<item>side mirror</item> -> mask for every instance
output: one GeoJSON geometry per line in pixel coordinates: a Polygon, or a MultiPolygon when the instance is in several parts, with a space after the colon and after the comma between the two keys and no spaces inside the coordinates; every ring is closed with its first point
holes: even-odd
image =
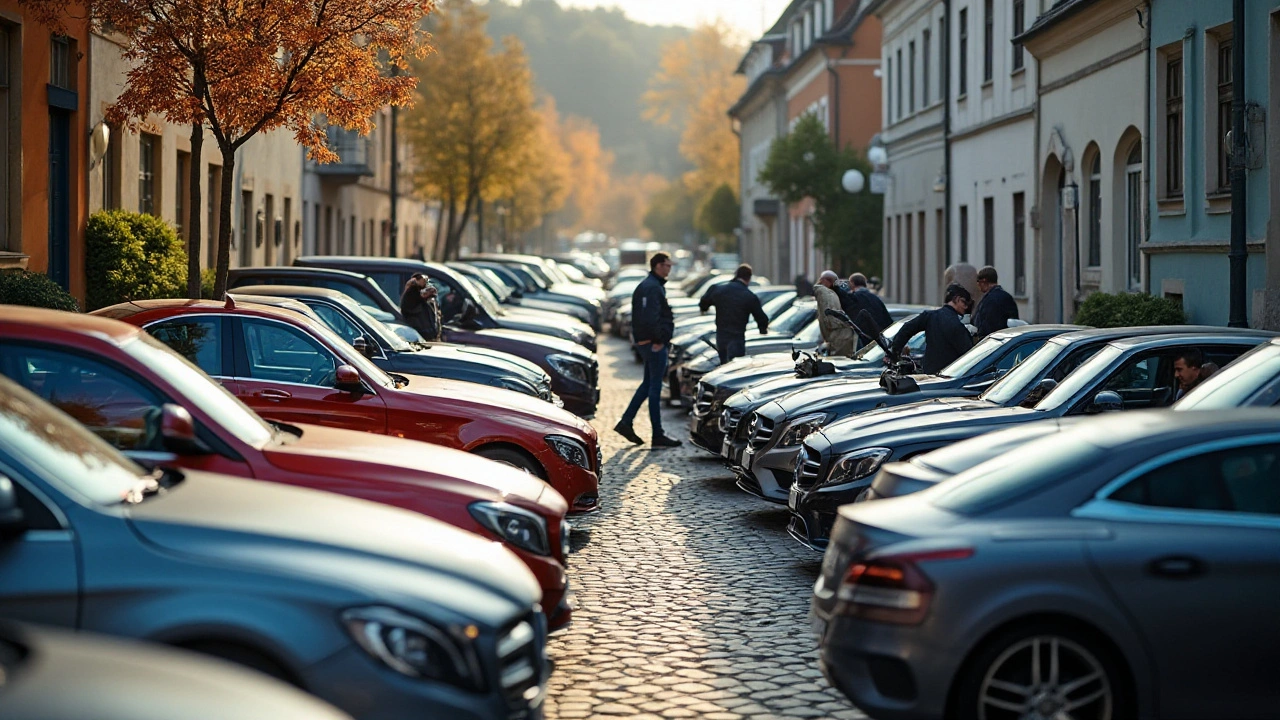
{"type": "Polygon", "coordinates": [[[1058,381],[1051,378],[1044,378],[1037,384],[1036,389],[1043,396],[1054,390],[1058,385],[1058,381]]]}
{"type": "Polygon", "coordinates": [[[1119,411],[1123,409],[1123,399],[1119,394],[1113,391],[1103,391],[1096,394],[1086,409],[1086,413],[1090,414],[1094,414],[1119,411]]]}
{"type": "Polygon", "coordinates": [[[354,392],[362,392],[365,388],[358,371],[350,365],[343,364],[337,367],[335,375],[336,379],[335,384],[336,389],[354,392]]]}
{"type": "Polygon", "coordinates": [[[18,505],[17,493],[13,483],[8,477],[0,474],[0,538],[15,537],[22,534],[26,528],[24,513],[18,505]]]}
{"type": "Polygon", "coordinates": [[[361,335],[353,340],[352,344],[355,349],[363,356],[370,358],[376,355],[375,345],[365,335],[361,335]]]}
{"type": "Polygon", "coordinates": [[[141,452],[151,454],[156,452],[177,455],[197,455],[210,453],[211,449],[197,437],[195,420],[185,407],[170,403],[164,403],[159,409],[154,408],[148,411],[146,418],[148,440],[143,445],[141,452]]]}

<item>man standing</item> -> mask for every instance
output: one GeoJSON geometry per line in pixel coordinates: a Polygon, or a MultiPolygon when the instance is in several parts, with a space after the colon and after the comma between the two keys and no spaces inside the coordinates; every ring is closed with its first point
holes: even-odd
{"type": "Polygon", "coordinates": [[[426,276],[421,273],[415,273],[407,283],[400,299],[400,310],[408,325],[416,330],[427,342],[439,342],[441,334],[441,317],[436,298],[438,291],[436,287],[428,282],[426,276]]]}
{"type": "Polygon", "coordinates": [[[1018,309],[1013,297],[998,284],[997,272],[993,266],[986,266],[977,272],[977,285],[983,295],[974,312],[972,320],[977,330],[977,340],[997,331],[1007,328],[1009,319],[1018,319],[1018,309]]]}
{"type": "Polygon", "coordinates": [[[647,400],[651,423],[653,447],[676,447],[682,445],[681,441],[665,436],[662,426],[660,394],[668,363],[667,344],[674,334],[674,318],[666,297],[665,282],[673,266],[669,255],[659,252],[650,259],[651,272],[634,290],[632,300],[632,332],[633,342],[644,363],[644,379],[614,430],[634,444],[642,444],[643,440],[634,431],[633,422],[642,404],[647,400]]]}
{"type": "Polygon", "coordinates": [[[818,311],[818,318],[823,339],[826,343],[829,355],[851,357],[855,350],[855,346],[853,330],[844,323],[827,315],[826,310],[831,309],[843,311],[840,293],[837,287],[844,284],[835,272],[828,270],[820,275],[818,283],[814,289],[818,311]]]}
{"type": "MultiPolygon", "coordinates": [[[[857,313],[863,309],[867,309],[877,326],[876,331],[882,332],[893,323],[892,318],[881,298],[869,289],[867,278],[861,273],[853,273],[849,279],[849,283],[852,288],[852,310],[849,314],[851,319],[856,321],[857,313]]],[[[869,332],[871,329],[863,329],[869,332]]]]}
{"type": "Polygon", "coordinates": [[[919,332],[924,331],[927,336],[922,371],[928,374],[936,374],[972,348],[972,338],[960,318],[972,308],[972,296],[962,285],[953,284],[947,287],[944,299],[945,304],[938,309],[923,312],[906,322],[895,336],[891,346],[895,355],[899,355],[910,339],[919,332]]]}
{"type": "Polygon", "coordinates": [[[749,287],[753,271],[749,265],[743,264],[738,267],[732,280],[713,287],[705,293],[699,303],[700,311],[705,314],[710,307],[716,307],[717,349],[721,364],[745,355],[745,331],[748,317],[754,317],[761,334],[767,333],[768,317],[763,311],[759,298],[749,287]]]}

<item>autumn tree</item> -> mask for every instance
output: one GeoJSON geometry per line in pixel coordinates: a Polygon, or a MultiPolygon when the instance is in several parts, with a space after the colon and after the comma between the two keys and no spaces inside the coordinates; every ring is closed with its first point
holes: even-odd
{"type": "Polygon", "coordinates": [[[728,184],[722,184],[708,196],[698,210],[697,226],[700,231],[716,239],[720,250],[729,251],[735,248],[734,234],[741,224],[741,209],[736,194],[728,184]]]}

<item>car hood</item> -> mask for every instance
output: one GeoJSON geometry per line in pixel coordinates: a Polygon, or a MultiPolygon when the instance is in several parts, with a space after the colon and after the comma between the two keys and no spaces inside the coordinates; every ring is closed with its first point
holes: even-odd
{"type": "Polygon", "coordinates": [[[603,299],[606,295],[605,291],[601,288],[596,287],[570,283],[558,283],[551,286],[548,290],[552,293],[577,297],[587,300],[597,302],[603,299]]]}
{"type": "Polygon", "coordinates": [[[880,387],[879,378],[840,378],[809,386],[781,397],[777,401],[788,417],[794,417],[796,413],[810,411],[838,405],[846,405],[851,403],[866,404],[865,409],[870,409],[881,402],[899,405],[926,399],[921,393],[947,388],[955,381],[929,376],[913,376],[918,382],[920,392],[891,396],[880,387]]]}
{"type": "Polygon", "coordinates": [[[398,388],[400,392],[431,400],[430,409],[439,410],[451,407],[472,418],[488,417],[501,419],[508,422],[517,422],[537,431],[544,432],[558,430],[577,437],[595,437],[595,432],[590,424],[569,412],[534,397],[508,390],[466,382],[412,375],[401,375],[409,380],[409,386],[398,388]]]}
{"type": "Polygon", "coordinates": [[[529,381],[536,386],[542,379],[544,373],[537,365],[511,354],[485,348],[448,343],[429,343],[426,347],[413,351],[413,354],[429,358],[453,359],[470,363],[477,363],[529,381]]]}
{"type": "Polygon", "coordinates": [[[518,557],[500,545],[419,514],[334,494],[277,484],[190,471],[176,488],[125,509],[127,518],[141,538],[169,552],[217,561],[221,566],[258,567],[305,583],[319,580],[369,595],[369,600],[394,600],[418,605],[424,601],[492,622],[510,618],[513,602],[521,612],[541,598],[537,580],[518,557]]]}
{"type": "Polygon", "coordinates": [[[538,346],[545,349],[547,353],[555,353],[579,356],[588,363],[592,357],[592,353],[577,343],[557,337],[520,330],[503,328],[489,328],[475,331],[479,334],[504,338],[508,340],[538,346]]]}
{"type": "Polygon", "coordinates": [[[528,506],[539,506],[545,515],[563,514],[567,509],[564,499],[544,482],[522,471],[484,459],[474,454],[413,440],[358,431],[299,424],[302,436],[294,441],[266,448],[263,453],[271,464],[289,471],[332,477],[404,484],[428,490],[458,495],[467,503],[474,501],[505,501],[528,506]]]}
{"type": "Polygon", "coordinates": [[[595,331],[589,324],[574,316],[552,310],[532,308],[514,307],[504,307],[504,314],[499,320],[518,322],[525,325],[533,325],[539,327],[545,327],[549,324],[553,324],[557,327],[573,333],[581,333],[590,336],[595,336],[595,331]]]}
{"type": "Polygon", "coordinates": [[[861,414],[858,418],[842,418],[826,426],[822,431],[833,443],[846,432],[860,433],[873,427],[887,431],[913,428],[936,422],[951,424],[965,412],[998,408],[996,404],[974,398],[936,398],[894,407],[888,407],[861,414]]]}

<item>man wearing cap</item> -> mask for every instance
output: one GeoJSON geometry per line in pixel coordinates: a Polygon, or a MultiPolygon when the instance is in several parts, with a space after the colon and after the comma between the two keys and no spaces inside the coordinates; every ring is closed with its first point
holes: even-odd
{"type": "Polygon", "coordinates": [[[959,284],[953,284],[947,287],[943,304],[939,309],[923,312],[906,322],[895,336],[892,345],[895,355],[899,355],[910,339],[919,332],[925,332],[926,337],[922,371],[928,374],[936,374],[972,348],[972,339],[967,328],[961,321],[961,317],[970,312],[973,302],[969,291],[959,284]]]}

